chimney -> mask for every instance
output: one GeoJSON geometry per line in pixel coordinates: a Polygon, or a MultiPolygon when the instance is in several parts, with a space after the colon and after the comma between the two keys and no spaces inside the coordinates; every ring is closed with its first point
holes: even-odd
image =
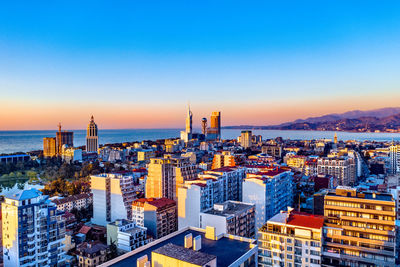
{"type": "Polygon", "coordinates": [[[197,251],[201,250],[201,236],[199,235],[194,238],[193,246],[193,250],[197,251]]]}
{"type": "Polygon", "coordinates": [[[192,233],[185,235],[184,240],[184,247],[187,248],[191,248],[193,245],[193,237],[192,233]]]}
{"type": "Polygon", "coordinates": [[[148,261],[148,257],[147,255],[143,255],[143,256],[137,259],[137,267],[146,267],[150,266],[150,262],[148,261]]]}
{"type": "Polygon", "coordinates": [[[208,239],[213,240],[217,240],[216,237],[216,229],[215,227],[207,226],[206,227],[206,231],[205,238],[208,239]]]}

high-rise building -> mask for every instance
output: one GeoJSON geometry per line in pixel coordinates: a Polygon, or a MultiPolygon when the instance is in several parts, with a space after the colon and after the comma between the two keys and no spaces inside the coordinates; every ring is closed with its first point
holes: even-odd
{"type": "Polygon", "coordinates": [[[391,145],[390,148],[390,154],[389,152],[390,158],[390,173],[393,174],[400,173],[400,145],[391,145]]]}
{"type": "Polygon", "coordinates": [[[93,195],[93,216],[92,223],[105,226],[109,223],[121,219],[127,219],[131,218],[131,211],[132,213],[131,205],[132,201],[136,199],[137,184],[133,175],[127,174],[117,174],[107,173],[109,174],[91,175],[91,191],[93,195]]]}
{"type": "Polygon", "coordinates": [[[318,216],[305,213],[300,213],[288,208],[288,211],[282,211],[274,216],[264,225],[260,228],[258,234],[259,256],[258,266],[300,266],[307,266],[314,267],[321,266],[321,262],[323,238],[323,232],[324,220],[323,216],[318,216]]]}
{"type": "Polygon", "coordinates": [[[175,201],[170,199],[164,198],[155,199],[153,198],[141,198],[143,199],[138,199],[132,202],[132,220],[139,226],[147,228],[148,234],[157,239],[165,236],[178,230],[177,211],[177,206],[175,201]]]}
{"type": "Polygon", "coordinates": [[[56,150],[56,138],[54,137],[46,137],[44,138],[43,139],[43,156],[46,157],[53,157],[57,155],[56,150]]]}
{"type": "Polygon", "coordinates": [[[366,192],[360,192],[353,188],[340,186],[333,192],[328,192],[324,198],[324,214],[326,218],[326,230],[325,243],[323,253],[323,266],[395,266],[395,261],[397,253],[396,248],[396,219],[395,202],[391,194],[374,192],[370,191],[366,192]]]}
{"type": "Polygon", "coordinates": [[[206,118],[202,118],[201,124],[202,128],[202,134],[205,135],[206,135],[207,125],[207,120],[206,118]]]}
{"type": "Polygon", "coordinates": [[[275,142],[271,144],[267,144],[263,145],[261,149],[263,154],[266,154],[273,157],[277,158],[281,158],[283,149],[281,148],[283,147],[275,142]]]}
{"type": "Polygon", "coordinates": [[[220,139],[221,137],[221,112],[217,111],[213,111],[211,117],[211,128],[216,130],[217,134],[217,139],[220,139]]]}
{"type": "Polygon", "coordinates": [[[73,132],[67,131],[62,131],[61,128],[61,122],[58,126],[58,131],[56,134],[56,151],[57,155],[61,155],[62,153],[63,146],[66,145],[66,147],[73,147],[73,132]]]}
{"type": "Polygon", "coordinates": [[[211,169],[218,169],[224,167],[232,167],[236,166],[236,161],[235,156],[232,152],[228,151],[224,151],[221,153],[215,153],[213,159],[211,169]]]}
{"type": "Polygon", "coordinates": [[[343,156],[342,157],[324,158],[319,158],[317,163],[318,165],[318,175],[332,175],[338,179],[338,184],[347,186],[347,185],[355,183],[357,176],[357,171],[355,159],[353,157],[343,156]]]}
{"type": "Polygon", "coordinates": [[[254,204],[245,203],[236,201],[229,200],[223,203],[214,204],[213,208],[206,211],[200,213],[200,228],[205,228],[208,226],[215,227],[216,235],[224,234],[228,234],[245,237],[255,238],[255,208],[254,204]]]}
{"type": "Polygon", "coordinates": [[[266,221],[282,210],[286,210],[288,206],[292,206],[293,200],[293,178],[290,170],[280,168],[256,173],[248,173],[246,178],[243,183],[243,202],[255,204],[256,208],[256,227],[257,229],[263,226],[266,221]]]}
{"type": "Polygon", "coordinates": [[[223,168],[209,171],[205,171],[204,174],[198,175],[198,179],[190,181],[186,181],[182,186],[178,188],[178,223],[179,229],[181,229],[188,226],[199,227],[199,213],[207,210],[213,207],[214,204],[221,203],[230,200],[241,201],[242,195],[242,184],[246,174],[244,168],[237,168],[225,167],[223,168]]]}
{"type": "Polygon", "coordinates": [[[86,144],[86,151],[89,152],[98,152],[99,145],[98,142],[98,129],[97,125],[94,121],[94,117],[92,115],[91,118],[90,122],[87,127],[86,144]]]}
{"type": "Polygon", "coordinates": [[[163,198],[163,197],[176,200],[176,196],[177,188],[187,180],[194,180],[197,176],[196,165],[190,163],[190,158],[182,157],[176,157],[167,154],[162,158],[152,158],[148,167],[148,176],[146,180],[146,198],[163,198]]]}
{"type": "Polygon", "coordinates": [[[187,133],[192,133],[192,119],[193,115],[190,109],[190,106],[188,106],[188,111],[186,119],[186,125],[185,129],[187,133]]]}
{"type": "Polygon", "coordinates": [[[241,133],[240,142],[242,147],[246,149],[251,147],[252,143],[252,131],[242,131],[241,133]]]}
{"type": "Polygon", "coordinates": [[[2,220],[3,254],[4,266],[8,267],[29,266],[63,266],[65,263],[65,254],[63,242],[65,238],[65,221],[62,216],[63,212],[57,211],[56,205],[50,201],[48,196],[43,195],[38,189],[30,189],[6,195],[2,207],[2,220]]]}
{"type": "Polygon", "coordinates": [[[188,111],[186,119],[185,127],[185,131],[181,131],[181,139],[187,142],[192,139],[192,119],[193,115],[190,109],[190,106],[188,106],[188,111]]]}

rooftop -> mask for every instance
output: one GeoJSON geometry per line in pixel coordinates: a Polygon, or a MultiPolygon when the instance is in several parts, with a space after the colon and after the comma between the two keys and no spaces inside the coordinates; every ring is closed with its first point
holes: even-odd
{"type": "Polygon", "coordinates": [[[276,223],[280,223],[289,225],[302,227],[309,228],[320,229],[323,227],[324,223],[324,218],[323,216],[308,214],[309,213],[291,211],[290,213],[286,212],[282,212],[277,214],[271,218],[268,222],[276,223]]]}
{"type": "Polygon", "coordinates": [[[156,207],[157,209],[173,205],[177,204],[176,203],[175,201],[167,198],[143,198],[133,201],[132,205],[138,204],[142,204],[147,203],[151,205],[156,207]]]}
{"type": "Polygon", "coordinates": [[[220,167],[222,168],[213,169],[205,172],[205,173],[220,172],[231,172],[236,170],[238,168],[232,167],[220,167]]]}
{"type": "Polygon", "coordinates": [[[42,195],[42,192],[37,189],[33,188],[31,189],[19,191],[18,193],[10,193],[5,195],[5,198],[21,201],[38,197],[42,195]]]}
{"type": "Polygon", "coordinates": [[[217,240],[205,239],[205,230],[194,228],[187,228],[176,232],[164,238],[152,242],[131,252],[125,254],[111,261],[104,264],[103,266],[123,267],[130,266],[136,266],[137,259],[145,255],[148,256],[149,261],[151,261],[151,252],[168,244],[171,243],[175,245],[184,247],[184,237],[188,234],[192,234],[194,238],[200,234],[202,241],[200,253],[201,252],[205,254],[213,255],[217,257],[218,266],[223,267],[229,266],[234,262],[252,249],[249,241],[223,237],[217,240]],[[229,248],[229,253],[227,253],[227,248],[229,248]]]}
{"type": "Polygon", "coordinates": [[[167,244],[155,250],[153,250],[153,253],[157,253],[186,262],[193,264],[202,266],[208,263],[214,259],[216,258],[216,256],[197,251],[170,243],[167,244]]]}
{"type": "Polygon", "coordinates": [[[91,197],[91,195],[87,193],[83,193],[83,194],[72,195],[64,198],[61,198],[53,200],[54,203],[58,205],[66,203],[83,199],[87,199],[87,198],[91,197]]]}
{"type": "Polygon", "coordinates": [[[335,191],[331,191],[326,195],[330,196],[345,197],[359,199],[375,200],[384,201],[389,201],[391,202],[395,200],[393,200],[393,196],[389,193],[383,193],[375,191],[366,191],[360,192],[355,188],[348,187],[342,186],[338,186],[335,191]]]}
{"type": "Polygon", "coordinates": [[[5,158],[10,158],[25,157],[31,157],[27,154],[16,154],[14,155],[6,155],[0,156],[0,159],[5,158]]]}
{"type": "Polygon", "coordinates": [[[208,210],[202,213],[204,213],[222,216],[227,217],[232,215],[244,213],[243,212],[254,207],[254,204],[249,204],[241,202],[235,201],[228,201],[219,204],[215,204],[213,209],[208,210]]]}
{"type": "Polygon", "coordinates": [[[92,242],[85,242],[77,246],[77,252],[79,255],[88,256],[93,256],[93,254],[97,255],[102,251],[107,250],[108,246],[104,244],[99,241],[96,241],[92,242]]]}

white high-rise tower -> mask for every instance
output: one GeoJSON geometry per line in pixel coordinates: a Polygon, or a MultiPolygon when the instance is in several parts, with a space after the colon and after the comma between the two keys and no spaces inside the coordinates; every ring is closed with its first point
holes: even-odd
{"type": "Polygon", "coordinates": [[[186,119],[186,124],[185,131],[181,131],[181,139],[187,142],[192,139],[192,119],[193,115],[190,109],[190,105],[188,105],[188,111],[186,119]]]}
{"type": "Polygon", "coordinates": [[[190,105],[188,105],[188,112],[186,120],[186,133],[187,133],[191,134],[192,132],[192,117],[193,115],[190,109],[190,105]]]}
{"type": "Polygon", "coordinates": [[[86,145],[86,151],[89,152],[98,152],[99,145],[98,142],[98,129],[96,123],[94,122],[94,118],[92,115],[91,118],[90,123],[89,123],[87,128],[86,145]]]}

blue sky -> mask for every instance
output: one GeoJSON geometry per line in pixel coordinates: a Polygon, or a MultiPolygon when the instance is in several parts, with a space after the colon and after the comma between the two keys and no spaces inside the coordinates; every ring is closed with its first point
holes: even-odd
{"type": "Polygon", "coordinates": [[[6,120],[0,129],[32,128],[32,117],[13,111],[13,120],[6,119],[4,112],[25,109],[33,116],[42,118],[37,127],[50,127],[62,119],[70,127],[77,127],[94,112],[106,128],[121,128],[128,122],[130,127],[181,126],[186,102],[190,101],[199,120],[215,109],[222,110],[226,124],[239,124],[246,123],[265,124],[332,112],[342,112],[352,109],[365,109],[396,105],[400,93],[400,1],[198,1],[73,1],[11,1],[0,5],[0,105],[0,119],[6,120]],[[143,117],[142,112],[150,112],[153,116],[143,117]],[[115,111],[107,115],[105,107],[115,111]],[[164,116],[167,110],[171,116],[164,116]]]}

